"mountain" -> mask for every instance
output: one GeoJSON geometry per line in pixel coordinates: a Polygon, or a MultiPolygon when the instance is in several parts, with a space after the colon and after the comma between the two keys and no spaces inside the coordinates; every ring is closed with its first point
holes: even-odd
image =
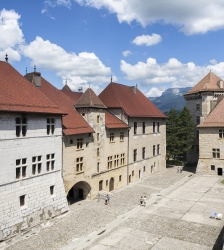
{"type": "Polygon", "coordinates": [[[154,103],[163,113],[168,113],[171,108],[175,108],[179,113],[186,105],[186,103],[184,99],[183,95],[191,89],[191,87],[186,87],[184,88],[170,88],[164,91],[162,95],[159,97],[149,97],[148,99],[154,103]]]}

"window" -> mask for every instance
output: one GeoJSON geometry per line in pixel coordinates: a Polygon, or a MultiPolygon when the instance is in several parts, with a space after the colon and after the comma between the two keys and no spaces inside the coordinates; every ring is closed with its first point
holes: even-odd
{"type": "Polygon", "coordinates": [[[115,155],[114,158],[114,167],[118,167],[119,163],[119,155],[115,155]]]}
{"type": "Polygon", "coordinates": [[[142,134],[145,134],[145,122],[143,122],[142,125],[142,134]]]}
{"type": "Polygon", "coordinates": [[[73,139],[70,139],[70,144],[73,144],[73,139]]]}
{"type": "Polygon", "coordinates": [[[132,176],[134,176],[134,169],[132,172],[132,176]]]}
{"type": "Polygon", "coordinates": [[[200,111],[200,104],[196,104],[196,111],[200,111]]]}
{"type": "Polygon", "coordinates": [[[100,117],[98,114],[97,119],[97,123],[99,123],[100,117]]]}
{"type": "Polygon", "coordinates": [[[120,132],[120,141],[124,141],[124,132],[120,132]]]}
{"type": "Polygon", "coordinates": [[[42,156],[35,156],[33,157],[32,158],[32,173],[33,175],[40,174],[41,172],[42,165],[42,161],[40,160],[42,160],[42,156]]]}
{"type": "Polygon", "coordinates": [[[108,169],[111,169],[112,167],[112,156],[109,156],[108,159],[108,169]]]}
{"type": "Polygon", "coordinates": [[[99,133],[97,133],[97,141],[99,141],[99,133]]]}
{"type": "Polygon", "coordinates": [[[106,180],[106,186],[108,186],[108,180],[106,180]]]}
{"type": "Polygon", "coordinates": [[[142,159],[145,159],[145,147],[143,147],[142,150],[142,159]]]}
{"type": "Polygon", "coordinates": [[[25,195],[21,195],[23,196],[20,196],[20,207],[25,206],[25,195]]]}
{"type": "Polygon", "coordinates": [[[121,174],[120,176],[119,174],[119,182],[121,182],[122,178],[121,174]]]}
{"type": "Polygon", "coordinates": [[[137,149],[134,149],[133,154],[133,159],[135,163],[137,160],[137,149]]]}
{"type": "Polygon", "coordinates": [[[156,152],[155,154],[156,147],[157,146],[153,145],[153,156],[155,156],[156,152]]]}
{"type": "Polygon", "coordinates": [[[110,142],[114,142],[114,133],[110,133],[110,142]]]}
{"type": "Polygon", "coordinates": [[[103,180],[102,180],[100,181],[99,182],[99,191],[103,190],[103,180]]]}
{"type": "Polygon", "coordinates": [[[156,124],[157,123],[153,122],[153,133],[155,133],[156,124]]]}
{"type": "Polygon", "coordinates": [[[99,148],[97,148],[97,157],[99,157],[99,148]]]}
{"type": "Polygon", "coordinates": [[[54,195],[54,186],[50,186],[50,195],[54,195]]]}
{"type": "Polygon", "coordinates": [[[55,119],[53,118],[47,118],[47,135],[52,134],[54,134],[55,126],[55,119]]]}
{"type": "Polygon", "coordinates": [[[54,170],[55,156],[55,154],[47,154],[46,157],[46,171],[49,172],[50,170],[54,170]]]}
{"type": "Polygon", "coordinates": [[[224,129],[219,129],[219,138],[224,138],[224,129]]]}
{"type": "Polygon", "coordinates": [[[83,145],[83,139],[82,138],[78,138],[77,141],[77,149],[82,149],[83,145]]]}
{"type": "Polygon", "coordinates": [[[160,145],[158,143],[157,148],[157,155],[161,154],[160,153],[160,145]]]}
{"type": "Polygon", "coordinates": [[[134,122],[134,135],[138,134],[137,133],[137,122],[134,122]]]}
{"type": "Polygon", "coordinates": [[[22,133],[22,136],[26,136],[27,128],[27,118],[25,117],[17,117],[16,120],[16,136],[19,137],[21,136],[22,133]]]}
{"type": "Polygon", "coordinates": [[[200,124],[200,116],[196,116],[196,123],[197,125],[200,124]]]}
{"type": "Polygon", "coordinates": [[[16,179],[18,179],[25,178],[26,176],[26,171],[27,167],[26,160],[28,159],[24,158],[22,159],[17,159],[16,162],[16,179]]]}
{"type": "Polygon", "coordinates": [[[99,168],[100,164],[101,163],[97,162],[97,172],[99,172],[99,168]]]}
{"type": "Polygon", "coordinates": [[[157,122],[157,131],[159,134],[160,130],[160,122],[157,122]]]}
{"type": "Polygon", "coordinates": [[[76,171],[78,172],[82,172],[83,170],[83,157],[78,157],[80,158],[76,158],[76,171]]]}
{"type": "Polygon", "coordinates": [[[211,165],[211,170],[215,170],[215,165],[211,165]]]}
{"type": "Polygon", "coordinates": [[[220,149],[213,148],[212,150],[213,158],[220,158],[220,149]]]}
{"type": "Polygon", "coordinates": [[[145,165],[143,168],[143,172],[145,172],[145,165]]]}
{"type": "Polygon", "coordinates": [[[122,167],[125,163],[125,154],[123,152],[121,155],[121,165],[122,167]]]}

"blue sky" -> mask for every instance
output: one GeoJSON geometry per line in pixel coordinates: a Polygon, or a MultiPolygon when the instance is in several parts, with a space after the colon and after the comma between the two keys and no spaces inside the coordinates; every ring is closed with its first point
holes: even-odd
{"type": "Polygon", "coordinates": [[[25,74],[26,66],[29,73],[33,70],[33,64],[41,72],[42,76],[58,88],[61,89],[66,80],[69,86],[76,92],[81,85],[84,90],[90,85],[98,95],[109,82],[112,74],[113,81],[132,86],[138,84],[139,89],[148,96],[159,96],[166,88],[193,86],[207,74],[210,70],[220,77],[224,78],[223,42],[224,38],[224,2],[219,0],[198,0],[193,2],[174,0],[127,0],[49,0],[45,1],[39,0],[0,0],[0,60],[4,60],[6,52],[9,56],[9,61],[21,74],[25,74]]]}

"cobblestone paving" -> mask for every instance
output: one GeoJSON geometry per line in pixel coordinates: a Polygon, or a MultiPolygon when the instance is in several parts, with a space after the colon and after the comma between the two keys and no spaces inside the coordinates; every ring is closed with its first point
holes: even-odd
{"type": "MultiPolygon", "coordinates": [[[[45,223],[46,227],[42,226],[41,230],[37,228],[27,235],[27,238],[19,236],[1,244],[0,245],[0,249],[15,250],[37,250],[55,250],[60,249],[68,244],[74,239],[89,235],[90,233],[98,230],[115,219],[119,215],[123,214],[137,206],[141,195],[145,195],[149,198],[154,193],[158,194],[161,190],[166,188],[185,177],[191,174],[190,172],[177,173],[175,168],[169,168],[157,173],[155,173],[146,179],[143,179],[129,185],[129,186],[113,192],[113,197],[109,205],[105,206],[102,199],[100,203],[96,200],[92,201],[81,201],[70,206],[70,211],[66,214],[45,223]],[[52,225],[47,227],[47,223],[52,225]]],[[[212,245],[213,243],[209,237],[211,234],[218,235],[220,230],[215,227],[214,228],[203,226],[203,227],[198,224],[183,221],[180,223],[177,219],[167,218],[155,215],[150,215],[146,213],[142,213],[140,216],[140,220],[136,217],[127,220],[122,226],[131,228],[163,236],[165,231],[168,232],[168,236],[173,237],[174,234],[177,239],[185,240],[185,238],[190,238],[192,242],[199,243],[201,242],[205,245],[212,245]],[[199,235],[203,232],[203,238],[199,235]]]]}

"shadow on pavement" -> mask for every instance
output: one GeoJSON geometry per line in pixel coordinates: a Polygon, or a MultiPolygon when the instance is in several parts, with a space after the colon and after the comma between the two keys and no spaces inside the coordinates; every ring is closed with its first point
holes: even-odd
{"type": "Polygon", "coordinates": [[[213,250],[222,250],[223,249],[224,235],[224,228],[223,226],[222,230],[221,230],[219,235],[218,238],[217,238],[215,243],[212,249],[213,250]]]}
{"type": "Polygon", "coordinates": [[[196,167],[196,165],[194,166],[190,166],[186,165],[183,167],[183,171],[190,172],[195,174],[196,172],[197,165],[196,167]]]}

